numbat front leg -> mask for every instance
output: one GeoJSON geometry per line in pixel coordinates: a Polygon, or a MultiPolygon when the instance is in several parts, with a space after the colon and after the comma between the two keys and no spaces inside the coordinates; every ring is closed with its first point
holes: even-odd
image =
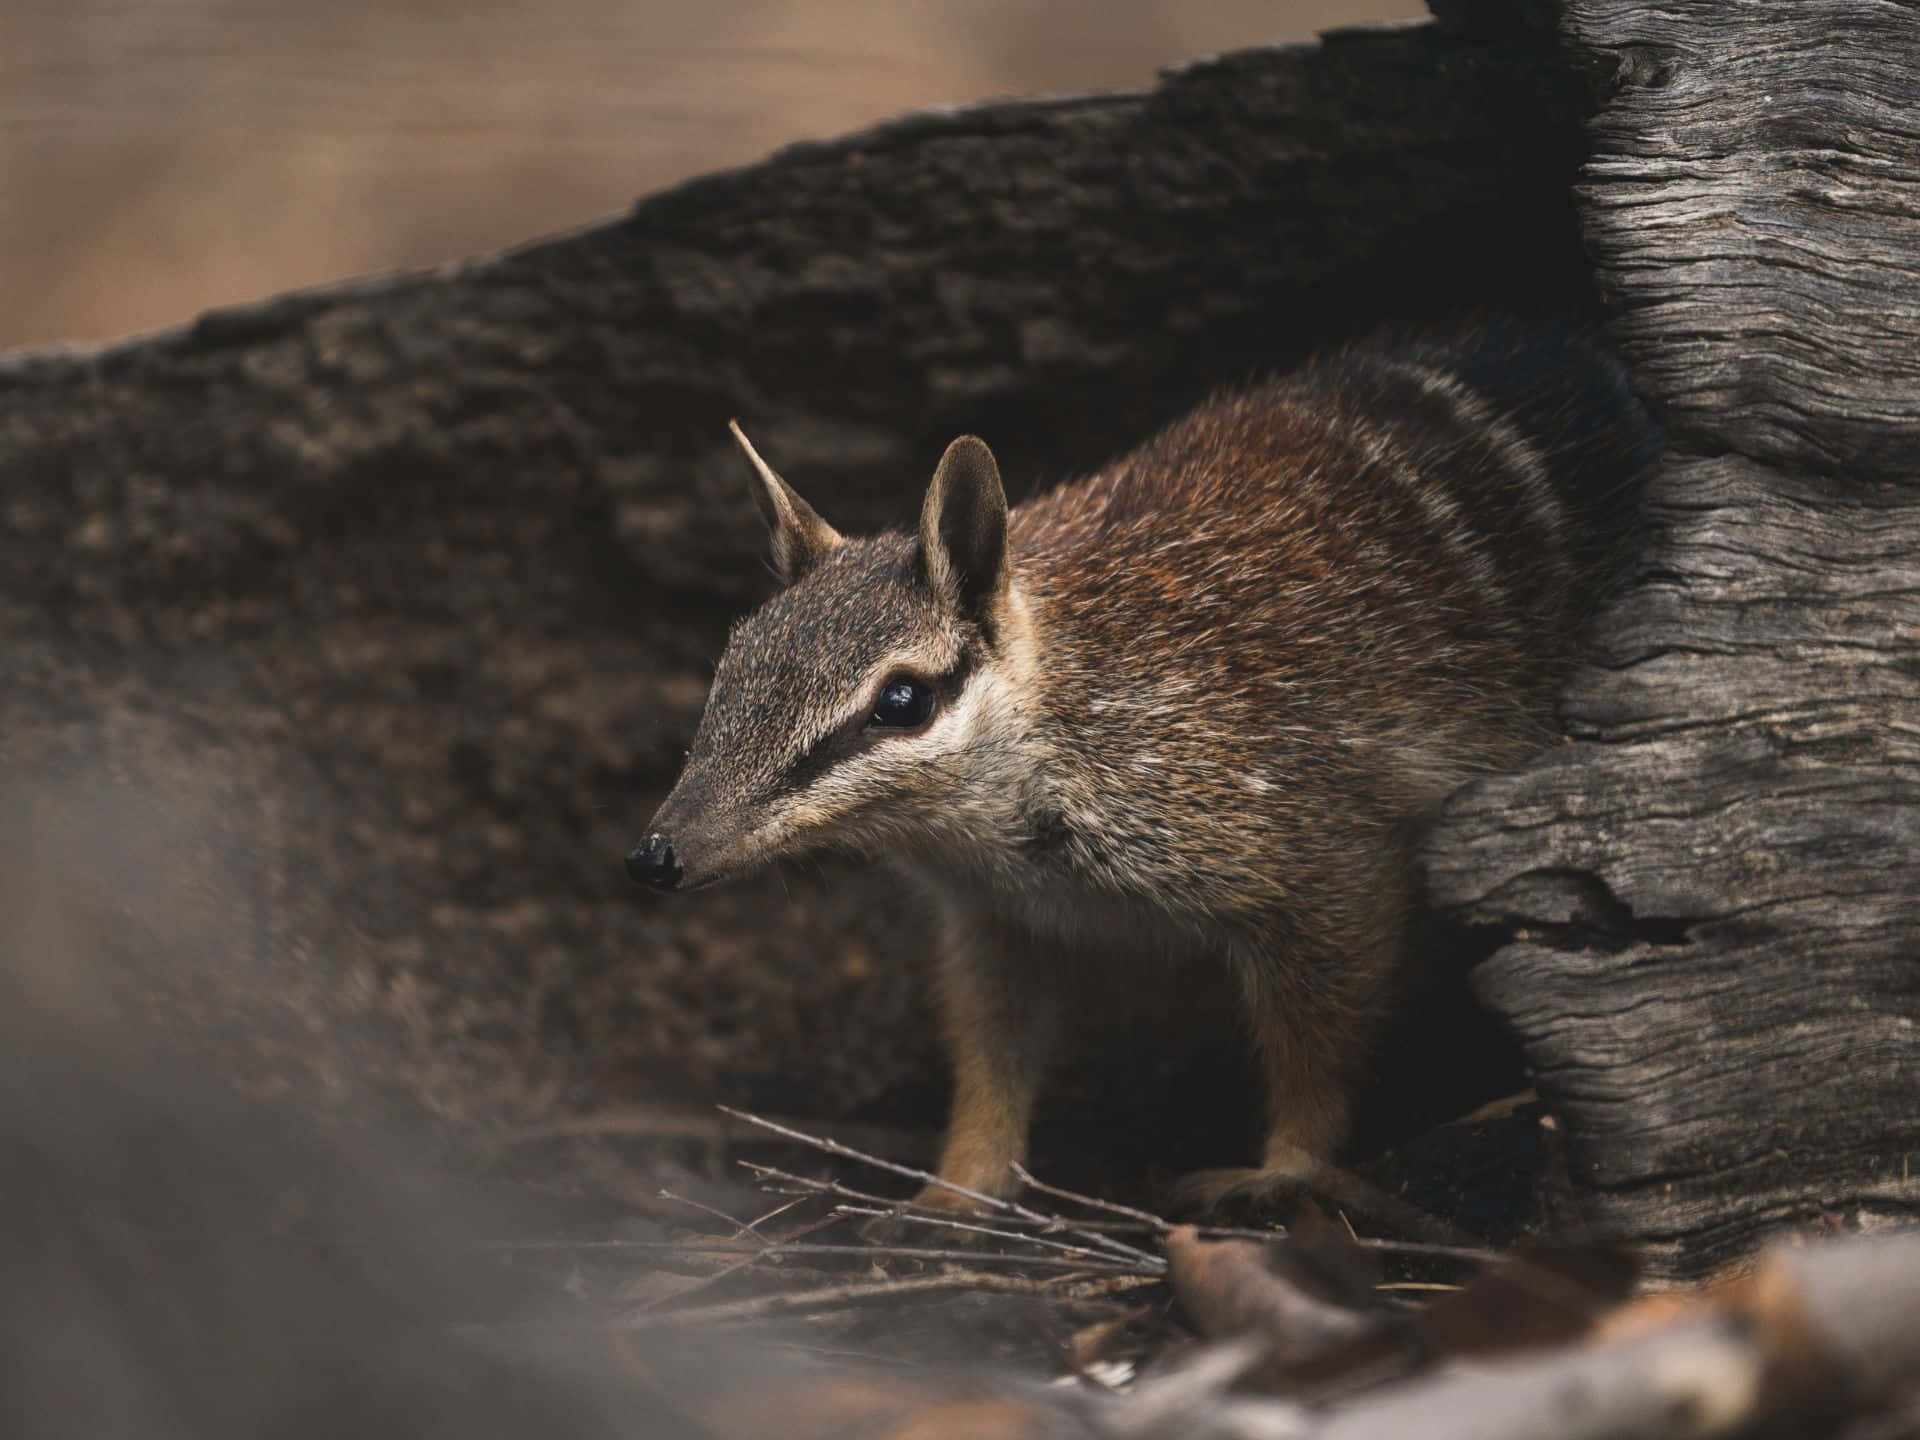
{"type": "MultiPolygon", "coordinates": [[[[1012,1166],[1026,1164],[1034,1103],[1057,1044],[1061,1021],[1057,987],[1051,983],[1049,958],[1008,937],[980,935],[958,914],[949,915],[939,976],[941,1015],[953,1081],[952,1105],[937,1174],[952,1185],[997,1198],[1011,1197],[1020,1187],[1012,1166]]],[[[927,1185],[915,1199],[918,1204],[955,1211],[980,1211],[980,1202],[945,1186],[927,1185]]]]}

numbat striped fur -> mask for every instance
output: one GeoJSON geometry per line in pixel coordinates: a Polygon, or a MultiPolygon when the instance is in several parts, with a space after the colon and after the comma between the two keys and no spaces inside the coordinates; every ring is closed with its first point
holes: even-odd
{"type": "MultiPolygon", "coordinates": [[[[1554,739],[1553,704],[1588,615],[1629,551],[1653,434],[1611,359],[1583,341],[1485,331],[1453,339],[1356,347],[1205,405],[1100,473],[1009,510],[993,455],[979,438],[956,439],[933,473],[916,533],[842,538],[739,437],[754,467],[784,590],[732,633],[682,776],[626,863],[634,878],[664,889],[703,887],[769,861],[821,848],[862,853],[905,873],[937,913],[938,974],[955,1097],[939,1175],[962,1188],[1003,1196],[1015,1187],[1037,1092],[1067,1023],[1090,991],[1132,974],[1226,967],[1270,1086],[1266,1170],[1300,1176],[1339,1142],[1370,1040],[1404,976],[1412,845],[1445,796],[1473,776],[1509,768],[1554,739]]],[[[965,1206],[952,1191],[931,1190],[923,1202],[965,1206]]]]}

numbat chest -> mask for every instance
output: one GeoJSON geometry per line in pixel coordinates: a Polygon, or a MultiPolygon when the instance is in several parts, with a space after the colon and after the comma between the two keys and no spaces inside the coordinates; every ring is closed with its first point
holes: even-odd
{"type": "MultiPolygon", "coordinates": [[[[1336,1146],[1375,1030],[1404,978],[1411,847],[1442,798],[1474,775],[1511,767],[1553,738],[1553,701],[1588,615],[1627,554],[1654,436],[1609,357],[1577,339],[1491,330],[1338,351],[1285,379],[1217,397],[1097,474],[1009,509],[992,451],[977,437],[956,439],[935,468],[915,532],[842,537],[736,434],[751,463],[783,590],[732,632],[682,775],[626,862],[633,878],[662,889],[693,889],[808,850],[848,851],[897,868],[924,891],[937,924],[937,980],[956,1098],[939,1174],[964,1189],[1000,1196],[1014,1189],[1035,1100],[1078,1002],[1072,990],[1121,947],[1169,967],[1225,967],[1269,1082],[1268,1171],[1296,1172],[1336,1146]]],[[[923,1200],[965,1205],[956,1192],[933,1190],[923,1200]]]]}

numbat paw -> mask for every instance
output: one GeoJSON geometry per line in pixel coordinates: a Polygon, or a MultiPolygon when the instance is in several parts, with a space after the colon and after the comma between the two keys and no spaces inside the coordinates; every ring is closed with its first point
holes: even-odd
{"type": "Polygon", "coordinates": [[[1192,1172],[1173,1183],[1168,1195],[1168,1207],[1175,1216],[1210,1218],[1219,1215],[1270,1217],[1285,1222],[1304,1205],[1313,1202],[1317,1195],[1311,1184],[1311,1174],[1294,1165],[1274,1168],[1226,1167],[1192,1172]]]}

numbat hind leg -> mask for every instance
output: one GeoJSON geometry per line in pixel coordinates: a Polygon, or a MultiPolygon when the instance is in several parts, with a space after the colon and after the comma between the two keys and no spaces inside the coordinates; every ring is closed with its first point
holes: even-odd
{"type": "MultiPolygon", "coordinates": [[[[1247,989],[1253,1034],[1266,1079],[1268,1128],[1259,1166],[1199,1170],[1178,1180],[1169,1199],[1178,1211],[1200,1214],[1230,1205],[1285,1213],[1320,1193],[1314,1182],[1347,1132],[1353,1076],[1370,1034],[1374,994],[1386,988],[1378,978],[1389,970],[1385,964],[1345,970],[1349,985],[1327,983],[1297,996],[1275,978],[1286,970],[1254,970],[1247,989]]],[[[1375,945],[1360,953],[1389,954],[1390,946],[1375,945]]],[[[1329,977],[1343,974],[1329,967],[1319,973],[1329,977]]]]}
{"type": "Polygon", "coordinates": [[[1248,1208],[1284,1214],[1320,1194],[1315,1184],[1325,1162],[1344,1131],[1347,1107],[1342,1087],[1320,1074],[1317,1084],[1308,1083],[1297,1064],[1284,1066],[1280,1075],[1269,1061],[1269,1127],[1260,1165],[1199,1170],[1182,1177],[1172,1189],[1168,1202],[1178,1214],[1204,1214],[1224,1208],[1248,1208]]]}

